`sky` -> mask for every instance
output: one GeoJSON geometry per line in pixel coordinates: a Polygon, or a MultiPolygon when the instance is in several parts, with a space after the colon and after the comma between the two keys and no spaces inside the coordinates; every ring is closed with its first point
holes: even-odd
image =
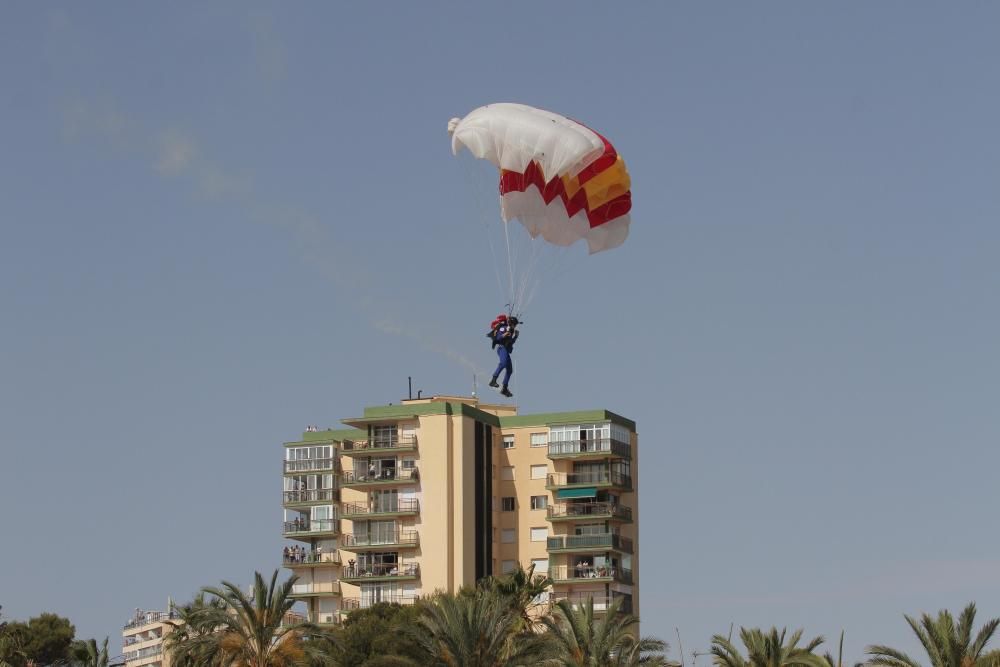
{"type": "Polygon", "coordinates": [[[999,379],[1000,93],[1000,5],[984,2],[953,4],[886,1],[874,3],[342,3],[7,3],[0,10],[0,598],[5,619],[52,611],[72,618],[80,637],[117,637],[134,608],[161,609],[223,579],[243,584],[280,565],[281,444],[408,394],[467,394],[496,361],[482,333],[504,303],[504,251],[492,176],[471,159],[451,156],[447,120],[497,100],[522,102],[577,117],[613,140],[631,170],[634,207],[630,238],[619,248],[589,257],[583,248],[542,249],[534,298],[525,308],[512,388],[521,413],[604,408],[636,420],[640,438],[641,614],[644,632],[683,646],[686,664],[706,665],[711,636],[744,626],[804,628],[806,635],[845,636],[845,657],[854,662],[875,642],[921,654],[902,616],[978,603],[981,621],[1000,615],[1000,533],[996,532],[999,379]]]}

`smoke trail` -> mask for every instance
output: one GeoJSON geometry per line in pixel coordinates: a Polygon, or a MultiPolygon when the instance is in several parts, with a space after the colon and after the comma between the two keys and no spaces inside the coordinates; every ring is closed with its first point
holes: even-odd
{"type": "Polygon", "coordinates": [[[277,204],[261,198],[262,188],[256,188],[248,174],[213,161],[194,136],[177,128],[151,129],[143,126],[138,119],[122,111],[113,102],[78,100],[65,106],[63,131],[67,138],[74,140],[89,137],[105,142],[108,149],[133,155],[161,177],[181,183],[197,194],[238,207],[249,221],[283,230],[297,246],[302,260],[335,286],[350,303],[362,312],[373,328],[386,334],[405,338],[475,374],[484,374],[473,361],[444,341],[440,335],[432,335],[423,324],[409,317],[404,327],[385,314],[393,311],[376,293],[377,276],[353,259],[357,255],[347,251],[346,246],[335,238],[317,215],[291,206],[277,204]]]}

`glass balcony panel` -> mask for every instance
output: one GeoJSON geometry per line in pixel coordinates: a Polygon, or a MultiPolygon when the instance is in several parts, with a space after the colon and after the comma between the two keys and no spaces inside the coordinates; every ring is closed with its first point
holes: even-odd
{"type": "Polygon", "coordinates": [[[632,509],[615,503],[601,502],[592,502],[590,503],[570,503],[550,505],[547,508],[547,515],[549,519],[571,519],[576,517],[585,518],[610,517],[628,521],[632,521],[632,509]]]}
{"type": "Polygon", "coordinates": [[[407,531],[399,531],[395,533],[381,534],[346,534],[342,536],[342,540],[343,548],[348,549],[352,547],[363,547],[387,545],[415,545],[419,544],[419,536],[417,531],[413,530],[407,531]]]}
{"type": "Polygon", "coordinates": [[[413,605],[416,601],[418,596],[394,595],[382,595],[370,599],[354,598],[344,598],[341,602],[341,609],[344,611],[349,611],[368,608],[380,603],[384,603],[406,605],[413,605]]]}
{"type": "Polygon", "coordinates": [[[293,490],[283,492],[283,503],[288,504],[328,501],[329,502],[337,500],[337,490],[333,488],[328,489],[293,490]]]}
{"type": "Polygon", "coordinates": [[[284,460],[284,473],[330,470],[335,470],[335,458],[319,458],[316,459],[284,460]]]}
{"type": "Polygon", "coordinates": [[[402,561],[394,563],[373,563],[357,564],[344,568],[341,579],[355,579],[371,577],[419,577],[419,564],[415,562],[402,561]]]}
{"type": "Polygon", "coordinates": [[[419,501],[416,499],[399,499],[392,501],[387,501],[383,499],[379,499],[374,502],[364,503],[347,503],[342,506],[342,515],[357,515],[380,514],[403,513],[419,513],[419,501]]]}
{"type": "Polygon", "coordinates": [[[325,582],[321,583],[293,583],[291,595],[339,594],[340,591],[339,582],[325,582]]]}
{"type": "Polygon", "coordinates": [[[547,547],[549,551],[580,549],[601,548],[613,549],[627,553],[633,553],[633,543],[631,539],[612,533],[603,533],[600,534],[556,536],[547,538],[547,547]]]}
{"type": "Polygon", "coordinates": [[[612,438],[601,438],[597,439],[581,439],[550,441],[548,445],[548,457],[603,454],[626,459],[631,459],[630,448],[628,444],[612,438]]]}
{"type": "Polygon", "coordinates": [[[291,535],[309,533],[336,532],[338,519],[300,519],[302,520],[286,521],[283,524],[283,531],[285,535],[291,535]]]}
{"type": "Polygon", "coordinates": [[[398,467],[392,468],[384,468],[372,470],[364,467],[357,467],[352,471],[346,471],[342,473],[342,485],[377,484],[407,482],[415,482],[420,478],[416,468],[403,469],[398,467]]]}
{"type": "Polygon", "coordinates": [[[573,473],[550,473],[547,477],[547,487],[563,487],[581,485],[610,485],[625,488],[632,488],[632,479],[630,475],[615,471],[603,470],[604,471],[573,473]]]}

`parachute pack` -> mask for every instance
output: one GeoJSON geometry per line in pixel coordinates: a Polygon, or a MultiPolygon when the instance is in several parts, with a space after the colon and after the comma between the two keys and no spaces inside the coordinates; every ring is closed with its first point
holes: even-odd
{"type": "Polygon", "coordinates": [[[490,338],[492,342],[492,347],[495,348],[497,344],[497,334],[500,327],[507,322],[507,315],[502,313],[491,322],[490,330],[486,335],[486,337],[490,338]]]}

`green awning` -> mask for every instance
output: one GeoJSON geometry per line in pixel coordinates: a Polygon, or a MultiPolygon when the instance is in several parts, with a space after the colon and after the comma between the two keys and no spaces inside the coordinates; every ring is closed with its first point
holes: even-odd
{"type": "Polygon", "coordinates": [[[583,488],[563,489],[557,490],[557,499],[580,498],[587,498],[596,497],[597,493],[596,487],[587,487],[583,488]]]}

